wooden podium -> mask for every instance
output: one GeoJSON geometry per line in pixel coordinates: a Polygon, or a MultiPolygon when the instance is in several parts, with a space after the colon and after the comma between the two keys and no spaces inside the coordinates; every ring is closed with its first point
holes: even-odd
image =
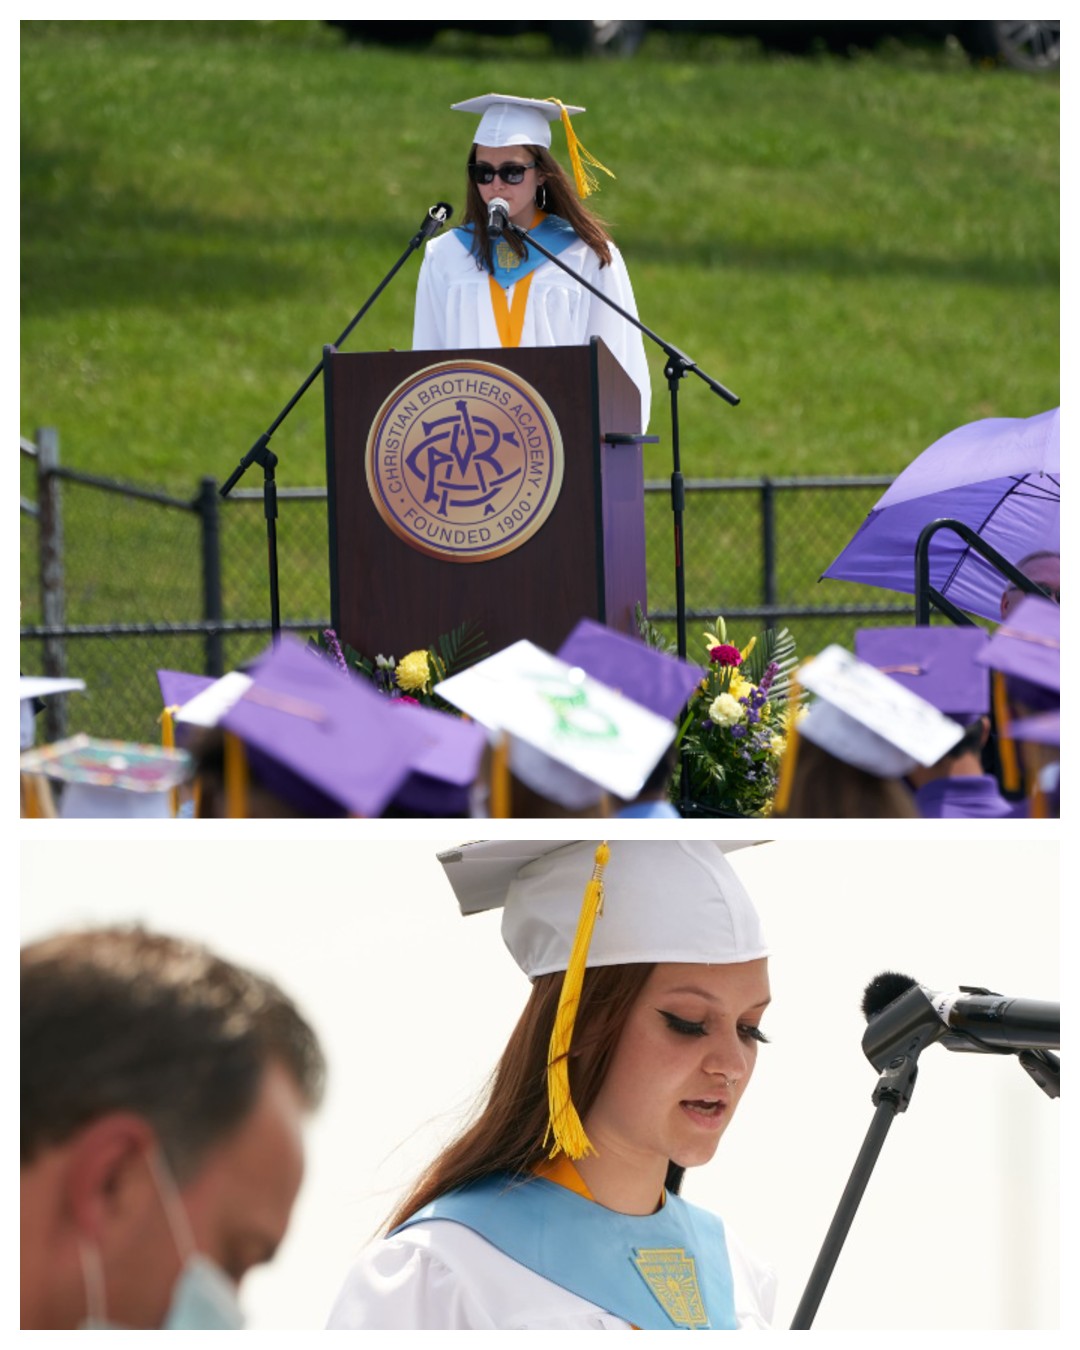
{"type": "MultiPolygon", "coordinates": [[[[524,637],[553,652],[581,617],[593,618],[625,633],[635,632],[634,604],[646,605],[643,469],[639,390],[599,338],[586,347],[343,354],[327,348],[324,364],[332,622],[340,638],[365,656],[396,655],[429,645],[464,621],[479,624],[491,654],[524,637]],[[474,434],[464,402],[450,403],[466,421],[409,452],[406,438],[373,483],[371,440],[376,462],[411,408],[417,438],[437,424],[415,412],[413,393],[394,398],[403,387],[425,399],[430,370],[449,364],[480,370],[477,386],[489,390],[492,407],[515,402],[501,376],[540,395],[532,406],[549,411],[562,443],[562,482],[546,495],[544,521],[526,541],[495,556],[437,556],[399,524],[398,517],[388,518],[387,501],[427,498],[432,512],[454,506],[454,494],[436,490],[436,470],[421,476],[432,464],[450,465],[466,433],[474,434]]],[[[506,462],[493,452],[479,455],[479,484],[469,488],[477,502],[506,462]]],[[[447,528],[444,535],[469,540],[491,531],[447,528]]],[[[503,445],[519,444],[511,432],[503,445]]],[[[502,508],[484,507],[496,518],[502,508]]],[[[473,409],[472,423],[484,423],[473,409]]]]}

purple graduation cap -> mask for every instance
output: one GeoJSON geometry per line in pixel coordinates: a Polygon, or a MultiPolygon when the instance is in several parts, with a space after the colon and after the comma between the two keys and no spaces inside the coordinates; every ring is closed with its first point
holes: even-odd
{"type": "Polygon", "coordinates": [[[337,671],[294,639],[283,638],[251,671],[252,683],[220,719],[219,725],[244,742],[252,771],[267,789],[309,816],[379,816],[408,777],[412,764],[434,743],[413,718],[399,716],[403,707],[337,671]]]}
{"type": "MultiPolygon", "coordinates": [[[[1048,599],[1028,594],[1021,600],[993,634],[978,659],[991,669],[1002,671],[1009,679],[1009,687],[1021,701],[1031,706],[1036,700],[1023,695],[1032,686],[1044,691],[1060,695],[1060,607],[1048,599]]],[[[1042,699],[1043,709],[1052,706],[1042,699]]]]}
{"type": "Polygon", "coordinates": [[[648,646],[641,640],[621,633],[589,619],[582,619],[555,654],[563,662],[583,669],[586,674],[660,716],[669,719],[676,718],[704,676],[701,668],[648,646]]]}
{"type": "Polygon", "coordinates": [[[861,629],[854,634],[856,655],[966,727],[990,710],[990,672],[976,660],[988,641],[986,631],[976,627],[953,627],[904,626],[861,629]]]}
{"type": "Polygon", "coordinates": [[[427,745],[412,761],[411,771],[395,795],[389,809],[409,815],[424,816],[459,816],[468,814],[470,788],[480,772],[482,756],[487,742],[487,731],[478,724],[438,710],[394,700],[394,717],[416,728],[426,739],[427,745]]]}

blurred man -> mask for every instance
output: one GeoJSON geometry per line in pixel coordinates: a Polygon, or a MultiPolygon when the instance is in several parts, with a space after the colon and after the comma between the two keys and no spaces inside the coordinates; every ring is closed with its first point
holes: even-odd
{"type": "Polygon", "coordinates": [[[287,997],[273,983],[216,957],[198,944],[137,930],[116,928],[61,935],[26,946],[21,957],[21,1325],[25,1328],[127,1327],[218,1328],[243,1325],[235,1290],[248,1268],[271,1259],[284,1234],[303,1173],[302,1120],[321,1097],[326,1064],[314,1033],[287,997]]]}
{"type": "MultiPolygon", "coordinates": [[[[1039,585],[1056,603],[1060,603],[1060,553],[1048,550],[1031,553],[1019,561],[1018,568],[1024,575],[1039,585]]],[[[1003,593],[1001,599],[1001,616],[1003,620],[1023,597],[1025,593],[1020,587],[1010,586],[1003,593]]]]}

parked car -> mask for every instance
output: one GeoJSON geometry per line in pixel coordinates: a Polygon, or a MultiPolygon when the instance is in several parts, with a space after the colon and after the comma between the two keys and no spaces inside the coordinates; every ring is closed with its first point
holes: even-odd
{"type": "Polygon", "coordinates": [[[360,21],[325,21],[344,30],[351,40],[365,40],[392,45],[424,45],[432,40],[441,29],[453,28],[490,34],[510,36],[536,30],[547,32],[556,50],[570,55],[631,55],[640,45],[648,25],[645,21],[554,21],[534,23],[526,21],[453,21],[443,22],[375,23],[360,21]]]}
{"type": "Polygon", "coordinates": [[[974,59],[991,61],[1022,70],[1045,72],[1059,70],[1061,21],[934,21],[930,20],[778,21],[709,20],[705,21],[513,21],[455,20],[447,22],[371,23],[363,21],[325,21],[344,30],[350,38],[399,45],[425,45],[443,28],[453,28],[505,36],[536,30],[548,33],[556,49],[567,54],[628,56],[635,53],[649,27],[756,37],[768,47],[803,52],[822,42],[834,52],[873,46],[886,37],[943,39],[953,35],[974,59]]]}

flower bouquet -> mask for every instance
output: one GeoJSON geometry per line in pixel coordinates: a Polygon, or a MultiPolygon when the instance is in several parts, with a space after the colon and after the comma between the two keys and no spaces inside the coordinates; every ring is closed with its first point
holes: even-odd
{"type": "MultiPolygon", "coordinates": [[[[729,642],[724,619],[717,618],[716,631],[703,634],[709,662],[707,672],[691,700],[676,739],[685,771],[691,813],[749,816],[766,815],[770,812],[793,710],[790,700],[790,677],[797,663],[794,640],[787,629],[768,629],[741,648],[729,642]]],[[[686,810],[680,773],[672,782],[672,799],[686,810]]]]}
{"type": "Polygon", "coordinates": [[[343,647],[333,629],[324,630],[317,641],[311,639],[308,645],[322,657],[331,661],[347,676],[354,674],[367,678],[379,692],[390,698],[434,708],[460,716],[460,711],[437,696],[433,691],[435,684],[485,658],[488,654],[486,641],[476,625],[465,623],[440,637],[431,647],[413,650],[400,658],[378,655],[374,659],[362,656],[347,644],[343,647]]]}

